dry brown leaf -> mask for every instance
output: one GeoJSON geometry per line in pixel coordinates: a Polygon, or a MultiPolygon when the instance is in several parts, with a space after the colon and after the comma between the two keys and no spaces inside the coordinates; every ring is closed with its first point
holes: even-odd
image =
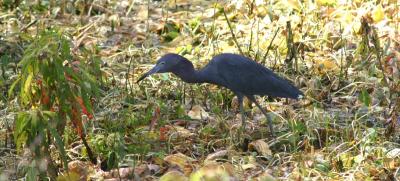
{"type": "Polygon", "coordinates": [[[387,158],[383,159],[384,161],[384,166],[389,169],[394,169],[399,168],[400,164],[398,159],[387,158]]]}
{"type": "Polygon", "coordinates": [[[147,165],[150,172],[152,173],[156,173],[160,171],[160,166],[155,164],[149,164],[147,165]]]}
{"type": "Polygon", "coordinates": [[[228,150],[219,150],[219,151],[209,154],[206,159],[205,162],[207,162],[215,160],[219,158],[222,158],[228,155],[228,150]]]}
{"type": "MultiPolygon", "coordinates": [[[[150,175],[150,170],[148,165],[146,164],[141,164],[137,166],[134,169],[134,174],[142,178],[148,175],[150,175]]],[[[122,176],[126,176],[133,175],[133,174],[130,169],[125,168],[121,168],[120,171],[121,178],[122,176]]]]}
{"type": "Polygon", "coordinates": [[[396,148],[391,150],[387,153],[387,157],[392,158],[399,158],[400,156],[400,148],[396,148]]]}
{"type": "Polygon", "coordinates": [[[137,19],[142,20],[146,20],[148,17],[148,9],[147,5],[140,5],[139,7],[138,5],[136,16],[137,19]]]}
{"type": "Polygon", "coordinates": [[[165,127],[168,131],[167,136],[168,134],[168,139],[172,140],[172,141],[185,139],[189,138],[195,135],[195,134],[188,130],[183,127],[179,126],[174,126],[166,125],[165,127]]]}
{"type": "Polygon", "coordinates": [[[257,168],[257,164],[253,163],[247,163],[249,164],[245,164],[241,165],[241,168],[244,170],[252,169],[256,169],[257,168]]]}
{"type": "Polygon", "coordinates": [[[268,144],[262,140],[258,140],[251,142],[249,145],[249,150],[253,150],[257,151],[260,155],[265,156],[270,156],[272,155],[272,151],[270,149],[268,144]]]}
{"type": "Polygon", "coordinates": [[[192,119],[206,119],[210,116],[209,115],[201,106],[197,105],[196,105],[188,112],[188,116],[192,119]]]}
{"type": "Polygon", "coordinates": [[[277,179],[275,178],[270,174],[266,171],[265,170],[262,174],[252,179],[255,179],[253,180],[264,181],[276,181],[277,179]]]}
{"type": "MultiPolygon", "coordinates": [[[[80,176],[79,179],[80,180],[87,180],[87,177],[90,171],[94,169],[92,164],[89,162],[87,162],[76,160],[68,163],[68,171],[71,173],[75,173],[80,176]]],[[[71,175],[69,176],[73,176],[75,175],[71,175]]]]}
{"type": "Polygon", "coordinates": [[[397,51],[392,51],[392,52],[388,54],[385,58],[384,65],[385,72],[392,75],[395,80],[396,80],[400,79],[400,53],[396,52],[397,51]]]}
{"type": "Polygon", "coordinates": [[[133,174],[134,169],[131,167],[126,168],[114,169],[107,172],[102,173],[102,177],[103,175],[104,179],[108,179],[119,178],[119,174],[121,174],[121,178],[123,178],[128,177],[126,176],[130,174],[128,173],[132,173],[133,174]]]}
{"type": "Polygon", "coordinates": [[[180,170],[185,172],[186,175],[190,173],[193,169],[194,166],[193,163],[196,160],[192,158],[185,155],[181,153],[176,153],[178,154],[169,155],[164,158],[164,161],[171,165],[172,166],[178,166],[180,170]]]}
{"type": "MultiPolygon", "coordinates": [[[[239,104],[237,96],[236,96],[232,99],[231,104],[231,106],[233,110],[235,110],[239,111],[239,104]]],[[[249,109],[251,104],[253,103],[248,99],[246,98],[248,97],[244,97],[243,100],[243,108],[245,109],[249,109]]]]}
{"type": "Polygon", "coordinates": [[[178,7],[187,6],[191,5],[191,1],[187,0],[168,0],[167,3],[168,8],[174,9],[174,8],[178,7]]]}
{"type": "Polygon", "coordinates": [[[135,178],[139,177],[142,178],[150,174],[150,172],[149,168],[147,164],[141,164],[135,167],[136,168],[130,167],[114,169],[110,171],[106,172],[104,172],[101,174],[104,179],[120,179],[118,178],[127,179],[135,178]]]}

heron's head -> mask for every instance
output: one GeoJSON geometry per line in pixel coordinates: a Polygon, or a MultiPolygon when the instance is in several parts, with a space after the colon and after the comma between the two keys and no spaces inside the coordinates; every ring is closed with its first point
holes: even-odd
{"type": "Polygon", "coordinates": [[[183,68],[180,66],[186,64],[186,62],[189,62],[191,64],[187,59],[177,54],[166,54],[159,59],[156,64],[152,69],[145,73],[139,78],[137,82],[139,82],[145,78],[153,74],[160,73],[172,72],[176,72],[178,69],[183,68]]]}

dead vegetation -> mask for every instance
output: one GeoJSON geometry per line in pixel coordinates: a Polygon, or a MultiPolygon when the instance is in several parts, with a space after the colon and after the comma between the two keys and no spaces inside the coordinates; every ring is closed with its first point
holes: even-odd
{"type": "Polygon", "coordinates": [[[391,0],[381,1],[298,1],[294,0],[280,1],[238,0],[222,2],[173,0],[161,1],[110,0],[68,1],[3,1],[1,6],[0,63],[0,140],[0,180],[25,178],[29,179],[48,178],[62,180],[238,180],[400,180],[400,137],[399,133],[400,115],[400,53],[399,2],[391,0]],[[223,52],[240,53],[252,58],[292,81],[305,93],[306,97],[299,101],[287,101],[283,99],[259,98],[262,105],[269,108],[278,135],[276,139],[269,139],[265,118],[254,105],[247,103],[245,108],[249,118],[244,138],[249,145],[243,148],[237,144],[240,120],[235,99],[229,91],[213,85],[189,85],[168,74],[151,77],[139,85],[135,83],[139,75],[150,68],[158,57],[169,52],[178,53],[188,58],[199,68],[206,64],[213,56],[223,52]],[[27,61],[41,68],[24,69],[27,61]],[[62,73],[47,74],[57,66],[62,73]],[[61,91],[62,86],[72,90],[67,94],[61,91]],[[38,120],[39,127],[30,120],[38,120]]]}

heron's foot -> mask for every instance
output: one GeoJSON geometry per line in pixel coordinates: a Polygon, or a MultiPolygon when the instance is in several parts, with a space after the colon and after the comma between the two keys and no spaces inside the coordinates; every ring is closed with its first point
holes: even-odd
{"type": "Polygon", "coordinates": [[[270,130],[270,134],[271,138],[275,138],[275,134],[273,130],[270,130]]]}
{"type": "Polygon", "coordinates": [[[251,139],[251,137],[247,134],[246,133],[245,125],[241,125],[238,129],[237,132],[236,139],[232,141],[236,142],[234,143],[235,147],[242,149],[243,151],[247,151],[248,149],[248,145],[251,139]]]}
{"type": "Polygon", "coordinates": [[[273,126],[272,119],[270,115],[269,114],[265,114],[265,117],[266,115],[268,125],[270,132],[271,137],[274,138],[275,136],[273,126]]]}

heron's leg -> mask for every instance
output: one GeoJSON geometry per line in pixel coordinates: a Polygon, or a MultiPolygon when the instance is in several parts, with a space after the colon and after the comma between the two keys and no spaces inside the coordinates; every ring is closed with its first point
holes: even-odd
{"type": "Polygon", "coordinates": [[[242,120],[242,124],[241,126],[244,130],[245,128],[245,124],[246,122],[244,114],[243,101],[243,97],[245,96],[238,94],[237,94],[239,106],[240,111],[242,120]]]}
{"type": "Polygon", "coordinates": [[[254,102],[256,105],[261,111],[265,116],[267,118],[268,124],[270,131],[271,134],[274,138],[274,134],[272,122],[272,118],[267,114],[266,110],[261,107],[261,106],[256,100],[254,96],[246,96],[248,97],[250,101],[254,102]]]}

